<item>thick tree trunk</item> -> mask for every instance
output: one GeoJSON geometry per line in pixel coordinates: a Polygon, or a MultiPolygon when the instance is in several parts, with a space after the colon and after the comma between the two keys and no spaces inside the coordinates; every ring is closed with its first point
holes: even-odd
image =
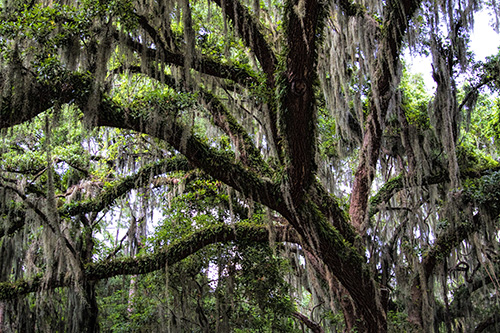
{"type": "Polygon", "coordinates": [[[382,306],[380,288],[373,278],[371,270],[366,265],[366,258],[362,256],[354,245],[348,243],[344,238],[318,210],[315,204],[309,201],[295,208],[296,215],[288,215],[287,218],[304,240],[304,246],[318,258],[320,258],[349,294],[355,307],[357,329],[364,332],[387,332],[387,323],[385,310],[382,306]]]}
{"type": "Polygon", "coordinates": [[[90,281],[85,284],[85,299],[86,303],[83,311],[82,332],[91,333],[100,332],[98,317],[98,307],[95,290],[96,281],[90,281]]]}

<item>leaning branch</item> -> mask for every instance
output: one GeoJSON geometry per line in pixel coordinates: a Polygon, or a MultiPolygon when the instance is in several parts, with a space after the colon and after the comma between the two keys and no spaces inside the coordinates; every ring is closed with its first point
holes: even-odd
{"type": "MultiPolygon", "coordinates": [[[[194,69],[203,74],[212,76],[224,79],[228,79],[243,85],[255,84],[257,81],[254,74],[244,69],[239,67],[222,64],[206,57],[202,57],[194,60],[195,65],[194,69]]],[[[184,67],[185,63],[185,57],[183,54],[170,51],[165,48],[159,50],[146,47],[141,43],[127,36],[124,36],[117,32],[115,34],[115,39],[120,39],[125,41],[125,45],[131,50],[136,52],[146,57],[151,62],[162,63],[168,65],[173,65],[181,67],[184,67]]]]}
{"type": "MultiPolygon", "coordinates": [[[[474,292],[488,286],[494,282],[490,277],[487,278],[483,275],[475,277],[470,277],[471,280],[467,281],[468,280],[467,275],[470,272],[466,271],[465,273],[466,277],[466,282],[458,287],[453,291],[453,300],[450,305],[450,313],[452,318],[459,318],[464,316],[464,309],[469,308],[469,305],[472,305],[471,298],[474,292]]],[[[494,265],[494,273],[497,277],[500,273],[500,268],[498,265],[494,265]]]]}
{"type": "Polygon", "coordinates": [[[473,216],[470,222],[460,224],[454,228],[451,228],[438,237],[431,248],[424,257],[421,264],[423,266],[424,278],[427,280],[433,272],[436,266],[444,260],[448,256],[452,249],[456,248],[461,242],[474,232],[478,231],[481,225],[481,217],[477,214],[473,216]]]}
{"type": "Polygon", "coordinates": [[[21,198],[26,206],[31,210],[36,213],[36,214],[40,219],[46,227],[63,240],[64,244],[74,257],[77,258],[77,253],[75,248],[71,241],[64,235],[62,235],[59,229],[56,229],[60,227],[48,218],[49,217],[32,202],[27,196],[14,186],[4,184],[0,184],[0,186],[14,193],[21,198]]]}
{"type": "MultiPolygon", "coordinates": [[[[86,265],[84,272],[84,279],[96,281],[120,275],[132,275],[145,274],[164,269],[167,266],[173,265],[211,244],[233,242],[257,242],[264,243],[269,241],[269,232],[266,226],[258,226],[245,223],[231,225],[220,225],[211,227],[198,231],[183,239],[175,241],[156,253],[137,257],[103,261],[86,265]]],[[[72,281],[65,280],[63,276],[52,278],[46,278],[41,275],[38,275],[29,280],[21,280],[14,282],[6,282],[0,283],[0,300],[4,301],[13,299],[31,293],[44,290],[74,285],[72,281]]],[[[295,232],[284,227],[277,227],[276,232],[277,240],[289,242],[299,242],[295,232]]]]}
{"type": "Polygon", "coordinates": [[[274,54],[266,40],[257,21],[241,3],[237,0],[212,0],[219,6],[220,6],[227,19],[231,20],[235,28],[242,39],[246,46],[251,48],[254,52],[261,65],[263,70],[267,77],[268,88],[272,89],[275,87],[274,76],[276,69],[277,60],[274,54]]]}
{"type": "Polygon", "coordinates": [[[96,197],[86,201],[70,203],[64,205],[59,209],[59,213],[63,216],[73,216],[86,213],[94,212],[98,212],[112,205],[115,200],[132,189],[149,184],[154,176],[175,171],[187,171],[192,169],[183,157],[176,156],[141,168],[137,173],[123,178],[108,187],[96,197]]]}
{"type": "Polygon", "coordinates": [[[103,99],[99,105],[96,125],[128,129],[153,136],[166,141],[185,156],[192,165],[203,170],[211,176],[270,208],[277,211],[283,212],[287,210],[279,185],[274,183],[270,180],[261,177],[256,173],[244,166],[241,162],[235,161],[234,154],[216,149],[200,139],[187,128],[178,122],[173,115],[158,113],[154,110],[147,110],[150,112],[141,114],[135,113],[131,114],[112,101],[103,99]]]}
{"type": "Polygon", "coordinates": [[[293,312],[292,315],[293,316],[298,319],[303,323],[314,333],[323,333],[324,331],[322,327],[317,323],[313,321],[306,316],[298,312],[293,312]]]}

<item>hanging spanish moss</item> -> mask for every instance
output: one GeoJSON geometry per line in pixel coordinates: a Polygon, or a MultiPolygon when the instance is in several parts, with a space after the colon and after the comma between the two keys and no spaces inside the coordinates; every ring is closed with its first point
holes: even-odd
{"type": "Polygon", "coordinates": [[[494,331],[498,323],[499,260],[498,225],[498,101],[486,91],[500,87],[494,60],[474,63],[468,39],[479,7],[490,7],[498,29],[498,4],[466,0],[325,2],[312,0],[290,0],[285,3],[225,0],[203,1],[147,0],[102,2],[75,1],[2,1],[0,32],[0,331],[36,332],[157,331],[335,331],[494,331]],[[410,75],[404,58],[408,48],[412,54],[430,54],[435,92],[424,86],[422,77],[410,75]],[[463,91],[462,76],[468,77],[468,90],[463,91]]]}

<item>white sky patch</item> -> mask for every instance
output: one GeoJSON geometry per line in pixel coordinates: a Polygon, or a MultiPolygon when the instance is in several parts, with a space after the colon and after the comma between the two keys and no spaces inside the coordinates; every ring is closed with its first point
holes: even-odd
{"type": "Polygon", "coordinates": [[[500,38],[499,34],[495,32],[492,26],[493,22],[493,18],[488,12],[482,11],[477,13],[475,17],[474,30],[471,36],[471,41],[470,45],[472,49],[476,55],[476,60],[485,60],[486,57],[496,54],[500,45],[500,38]]]}

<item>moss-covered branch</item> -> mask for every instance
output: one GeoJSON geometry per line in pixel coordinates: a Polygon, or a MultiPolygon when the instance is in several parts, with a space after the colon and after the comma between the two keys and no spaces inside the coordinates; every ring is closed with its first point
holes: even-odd
{"type": "Polygon", "coordinates": [[[177,156],[172,158],[163,160],[158,162],[141,168],[137,173],[123,178],[106,187],[98,196],[89,200],[78,202],[74,202],[64,205],[59,209],[59,213],[64,216],[74,216],[78,214],[82,214],[92,212],[98,212],[112,205],[115,200],[124,194],[135,188],[149,185],[153,177],[162,174],[175,171],[186,171],[192,169],[186,159],[180,156],[177,156]]]}
{"type": "MultiPolygon", "coordinates": [[[[97,281],[120,275],[131,275],[144,274],[164,269],[166,265],[172,265],[184,259],[211,244],[233,242],[269,242],[269,232],[266,226],[261,226],[243,223],[232,226],[228,225],[217,225],[196,232],[180,240],[175,241],[156,253],[130,258],[124,258],[93,263],[85,266],[84,279],[97,281]]],[[[45,279],[42,275],[38,275],[29,280],[24,280],[0,283],[0,300],[7,300],[16,298],[33,292],[71,285],[75,281],[66,281],[63,276],[45,279]]],[[[280,226],[276,231],[276,239],[280,241],[299,242],[294,231],[280,226]]]]}
{"type": "Polygon", "coordinates": [[[200,139],[188,129],[182,125],[171,115],[159,114],[154,110],[144,110],[140,113],[131,114],[114,102],[105,99],[100,103],[97,118],[97,125],[128,129],[147,134],[166,141],[185,156],[192,165],[201,169],[214,178],[234,188],[249,197],[277,211],[283,212],[287,211],[279,185],[274,183],[268,179],[263,178],[246,167],[240,162],[236,161],[234,154],[214,148],[204,141],[200,139]]]}
{"type": "Polygon", "coordinates": [[[0,129],[7,128],[23,123],[32,119],[38,115],[54,106],[55,100],[60,104],[84,101],[90,90],[90,81],[88,75],[83,75],[77,72],[71,73],[69,72],[49,82],[39,82],[31,73],[27,73],[26,69],[18,69],[19,73],[15,73],[22,76],[24,81],[22,85],[10,85],[8,80],[0,73],[0,90],[4,92],[0,98],[0,129]]]}
{"type": "MultiPolygon", "coordinates": [[[[403,175],[399,175],[386,182],[370,200],[369,217],[373,216],[379,212],[381,208],[381,204],[387,203],[396,193],[406,188],[409,188],[413,186],[427,186],[439,184],[449,181],[449,177],[448,172],[445,170],[436,174],[423,177],[417,182],[417,177],[405,181],[403,175]]],[[[498,171],[500,170],[500,166],[492,167],[464,170],[460,171],[460,177],[462,180],[479,178],[492,172],[498,171]]]]}
{"type": "MultiPolygon", "coordinates": [[[[224,79],[228,79],[243,85],[246,86],[252,84],[256,84],[257,80],[254,74],[243,68],[220,63],[212,59],[204,57],[195,59],[194,69],[200,73],[224,79]]],[[[168,65],[173,65],[181,67],[185,67],[185,56],[181,53],[172,52],[165,48],[160,50],[144,47],[143,44],[127,36],[121,36],[119,32],[115,33],[115,38],[125,40],[125,45],[130,49],[146,57],[151,63],[158,62],[168,65]]]]}
{"type": "Polygon", "coordinates": [[[429,278],[433,272],[435,267],[450,255],[451,250],[455,248],[465,239],[475,232],[478,231],[481,225],[481,217],[477,214],[469,221],[465,221],[455,227],[452,227],[438,237],[431,248],[426,253],[422,261],[423,270],[425,279],[429,278]]]}
{"type": "MultiPolygon", "coordinates": [[[[262,175],[271,176],[271,171],[269,166],[263,159],[260,151],[256,148],[254,143],[246,130],[238,122],[223,103],[213,94],[202,86],[199,86],[199,92],[200,96],[204,103],[207,109],[213,117],[212,122],[229,136],[240,155],[240,159],[244,165],[248,166],[254,171],[262,175]]],[[[163,83],[173,88],[176,86],[175,79],[165,73],[163,83]]],[[[132,70],[145,74],[142,67],[136,66],[132,70]]]]}

